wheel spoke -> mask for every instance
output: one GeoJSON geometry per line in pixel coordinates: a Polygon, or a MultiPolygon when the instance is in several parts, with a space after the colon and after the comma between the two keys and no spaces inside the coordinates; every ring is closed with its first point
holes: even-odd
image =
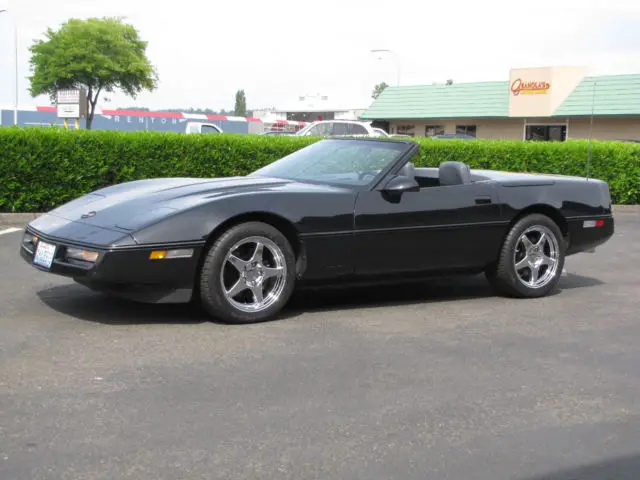
{"type": "Polygon", "coordinates": [[[541,258],[541,265],[553,266],[556,262],[556,260],[548,256],[544,255],[541,258]]]}
{"type": "Polygon", "coordinates": [[[239,272],[243,271],[248,262],[234,255],[230,255],[228,259],[228,262],[236,268],[239,272]]]}
{"type": "Polygon", "coordinates": [[[250,262],[257,262],[262,263],[263,259],[263,256],[264,246],[261,242],[257,242],[255,250],[250,262]]]}
{"type": "Polygon", "coordinates": [[[234,297],[239,293],[244,290],[248,288],[243,278],[241,278],[226,292],[229,297],[234,297]]]}
{"type": "Polygon", "coordinates": [[[536,247],[540,247],[544,245],[547,239],[546,233],[542,232],[539,239],[536,243],[536,247]]]}
{"type": "Polygon", "coordinates": [[[262,284],[256,286],[252,286],[251,289],[256,304],[260,304],[264,301],[263,295],[262,284]]]}
{"type": "Polygon", "coordinates": [[[283,268],[281,267],[266,267],[263,269],[264,279],[265,279],[282,276],[283,272],[283,268]]]}
{"type": "Polygon", "coordinates": [[[526,267],[529,267],[529,258],[530,257],[526,256],[515,265],[516,271],[526,267]]]}
{"type": "Polygon", "coordinates": [[[530,279],[529,283],[533,286],[534,285],[538,282],[539,276],[539,267],[537,266],[530,266],[530,270],[531,274],[530,275],[530,279]]]}
{"type": "Polygon", "coordinates": [[[531,248],[533,244],[532,243],[529,238],[525,235],[523,235],[521,241],[525,248],[531,248]]]}

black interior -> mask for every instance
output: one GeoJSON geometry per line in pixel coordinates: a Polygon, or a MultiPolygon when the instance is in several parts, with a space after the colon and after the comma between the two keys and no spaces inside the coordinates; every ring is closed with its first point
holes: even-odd
{"type": "Polygon", "coordinates": [[[424,167],[416,168],[411,161],[406,163],[398,173],[398,175],[405,176],[415,179],[421,188],[440,186],[446,186],[461,185],[481,181],[488,180],[488,177],[472,173],[468,165],[462,162],[444,162],[438,167],[424,167]],[[440,182],[442,177],[445,182],[440,182]]]}

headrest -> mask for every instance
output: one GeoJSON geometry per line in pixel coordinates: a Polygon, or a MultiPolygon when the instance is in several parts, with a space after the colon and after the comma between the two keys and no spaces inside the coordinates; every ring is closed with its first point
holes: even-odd
{"type": "Polygon", "coordinates": [[[468,165],[462,162],[452,161],[447,161],[439,165],[439,185],[454,185],[467,184],[471,183],[470,169],[468,165]]]}
{"type": "Polygon", "coordinates": [[[399,177],[400,176],[405,176],[409,178],[414,178],[415,176],[415,171],[414,166],[412,162],[407,162],[398,172],[399,177]]]}

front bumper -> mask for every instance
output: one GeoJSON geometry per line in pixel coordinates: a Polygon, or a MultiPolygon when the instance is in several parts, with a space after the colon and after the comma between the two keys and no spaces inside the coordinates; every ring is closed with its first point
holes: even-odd
{"type": "Polygon", "coordinates": [[[187,302],[191,300],[203,244],[161,246],[157,245],[120,248],[102,248],[91,245],[83,245],[63,239],[48,236],[27,227],[26,233],[37,236],[39,240],[56,246],[51,268],[45,268],[34,263],[34,256],[37,245],[21,243],[20,248],[21,257],[34,268],[44,272],[72,278],[79,283],[92,289],[144,302],[159,303],[174,303],[187,302]],[[157,260],[150,260],[149,256],[153,250],[188,248],[193,249],[193,256],[186,258],[177,258],[157,260]],[[99,253],[95,263],[67,258],[67,248],[84,248],[99,253]]]}

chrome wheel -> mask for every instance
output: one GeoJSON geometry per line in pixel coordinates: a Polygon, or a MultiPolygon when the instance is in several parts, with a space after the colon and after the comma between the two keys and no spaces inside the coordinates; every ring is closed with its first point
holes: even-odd
{"type": "Polygon", "coordinates": [[[548,228],[541,225],[534,225],[523,232],[516,243],[514,258],[514,263],[517,276],[520,282],[529,288],[538,289],[543,287],[554,279],[558,269],[560,249],[556,235],[548,228]]]}
{"type": "Polygon", "coordinates": [[[262,236],[252,236],[238,242],[230,248],[222,265],[220,277],[224,294],[226,298],[233,307],[244,312],[259,312],[265,310],[278,301],[285,287],[287,270],[285,257],[279,246],[271,240],[262,236]]]}

